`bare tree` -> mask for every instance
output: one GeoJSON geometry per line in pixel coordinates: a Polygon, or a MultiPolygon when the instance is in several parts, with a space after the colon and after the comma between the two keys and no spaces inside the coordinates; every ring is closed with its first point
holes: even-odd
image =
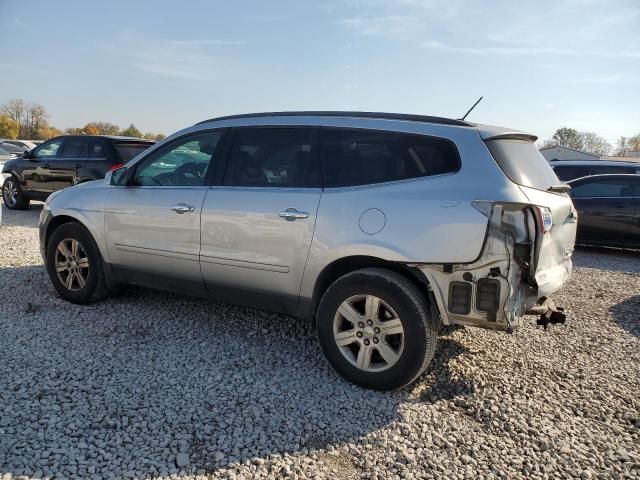
{"type": "MultiPolygon", "coordinates": [[[[0,112],[5,114],[14,120],[19,126],[21,130],[24,123],[25,118],[26,114],[26,106],[25,102],[21,99],[14,98],[10,100],[5,104],[0,107],[0,112]]],[[[23,133],[20,129],[19,137],[23,133]]]]}
{"type": "Polygon", "coordinates": [[[583,148],[581,134],[576,129],[565,127],[557,129],[552,138],[553,141],[557,146],[569,148],[577,150],[581,150],[583,148]]]}
{"type": "Polygon", "coordinates": [[[622,156],[626,156],[628,149],[627,138],[623,136],[621,136],[617,141],[617,152],[616,150],[617,155],[622,156]]]}
{"type": "Polygon", "coordinates": [[[593,132],[580,132],[582,143],[582,149],[587,152],[601,156],[607,155],[611,149],[611,145],[603,138],[599,136],[593,132]]]}

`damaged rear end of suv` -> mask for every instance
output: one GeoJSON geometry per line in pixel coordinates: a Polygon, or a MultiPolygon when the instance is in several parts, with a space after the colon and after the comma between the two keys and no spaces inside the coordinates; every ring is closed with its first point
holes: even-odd
{"type": "Polygon", "coordinates": [[[477,326],[510,331],[522,325],[525,313],[539,315],[538,323],[546,326],[551,323],[564,323],[565,317],[562,307],[556,307],[550,296],[568,280],[572,271],[571,259],[576,235],[577,214],[568,194],[569,187],[561,184],[535,145],[536,136],[496,128],[479,126],[478,132],[490,153],[508,180],[516,185],[521,195],[516,192],[512,201],[473,200],[472,205],[487,218],[487,229],[481,253],[472,263],[433,265],[415,264],[429,281],[443,323],[477,326]]]}

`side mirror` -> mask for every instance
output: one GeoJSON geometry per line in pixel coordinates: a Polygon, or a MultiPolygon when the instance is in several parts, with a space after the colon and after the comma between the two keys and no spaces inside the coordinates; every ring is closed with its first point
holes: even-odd
{"type": "Polygon", "coordinates": [[[33,160],[36,158],[34,154],[30,151],[26,151],[23,153],[23,157],[24,159],[33,160]]]}
{"type": "Polygon", "coordinates": [[[105,180],[111,185],[119,186],[123,186],[127,185],[127,169],[125,166],[118,168],[109,171],[105,176],[105,180]]]}

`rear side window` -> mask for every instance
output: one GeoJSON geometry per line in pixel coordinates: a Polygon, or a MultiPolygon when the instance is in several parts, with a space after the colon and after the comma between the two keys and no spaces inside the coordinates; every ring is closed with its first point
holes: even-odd
{"type": "Polygon", "coordinates": [[[606,174],[632,174],[636,173],[635,168],[631,167],[621,166],[597,166],[593,168],[593,175],[606,174]]]}
{"type": "Polygon", "coordinates": [[[460,169],[460,159],[457,151],[452,142],[439,138],[392,132],[384,132],[373,130],[361,130],[341,128],[322,128],[321,133],[323,172],[325,187],[343,187],[381,183],[455,172],[460,169]]]}
{"type": "Polygon", "coordinates": [[[563,181],[566,181],[590,175],[588,167],[570,166],[557,166],[553,168],[553,169],[558,178],[563,181]]]}
{"type": "Polygon", "coordinates": [[[308,128],[247,128],[238,130],[234,140],[223,185],[234,186],[259,187],[308,187],[317,186],[319,176],[317,164],[312,153],[312,130],[308,128]]]}
{"type": "Polygon", "coordinates": [[[88,153],[88,158],[98,159],[102,159],[106,157],[103,146],[101,142],[97,140],[93,140],[89,142],[88,153]]]}
{"type": "Polygon", "coordinates": [[[86,158],[86,152],[85,148],[86,144],[86,139],[80,138],[71,138],[66,140],[63,147],[60,157],[65,159],[69,159],[86,158]]]}
{"type": "Polygon", "coordinates": [[[322,128],[321,136],[324,183],[326,187],[340,187],[373,184],[456,172],[460,167],[459,156],[452,142],[443,139],[418,135],[379,131],[335,128],[322,128]]]}
{"type": "Polygon", "coordinates": [[[547,190],[551,186],[558,185],[560,181],[547,161],[540,153],[533,142],[513,139],[498,139],[486,141],[486,144],[493,157],[507,177],[516,184],[543,190],[547,190]]]}
{"type": "Polygon", "coordinates": [[[628,197],[632,196],[632,185],[630,180],[620,179],[600,179],[596,180],[591,180],[572,187],[571,196],[576,198],[595,197],[628,197]]]}
{"type": "Polygon", "coordinates": [[[119,142],[114,145],[123,163],[126,163],[134,157],[149,148],[153,144],[147,143],[123,142],[119,142]]]}

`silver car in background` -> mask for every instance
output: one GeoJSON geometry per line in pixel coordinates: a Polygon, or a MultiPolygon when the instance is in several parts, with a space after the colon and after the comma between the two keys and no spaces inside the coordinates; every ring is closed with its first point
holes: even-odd
{"type": "Polygon", "coordinates": [[[64,299],[82,304],[103,298],[119,284],[137,284],[213,298],[315,320],[320,346],[335,369],[344,377],[369,389],[396,389],[414,381],[434,357],[440,325],[458,324],[506,330],[521,326],[526,311],[538,313],[544,321],[560,314],[548,297],[570,277],[577,216],[566,190],[534,145],[535,136],[511,130],[434,117],[362,112],[282,112],[231,116],[204,121],[170,136],[100,180],[54,192],[46,201],[39,223],[42,252],[52,284],[64,299]]]}

